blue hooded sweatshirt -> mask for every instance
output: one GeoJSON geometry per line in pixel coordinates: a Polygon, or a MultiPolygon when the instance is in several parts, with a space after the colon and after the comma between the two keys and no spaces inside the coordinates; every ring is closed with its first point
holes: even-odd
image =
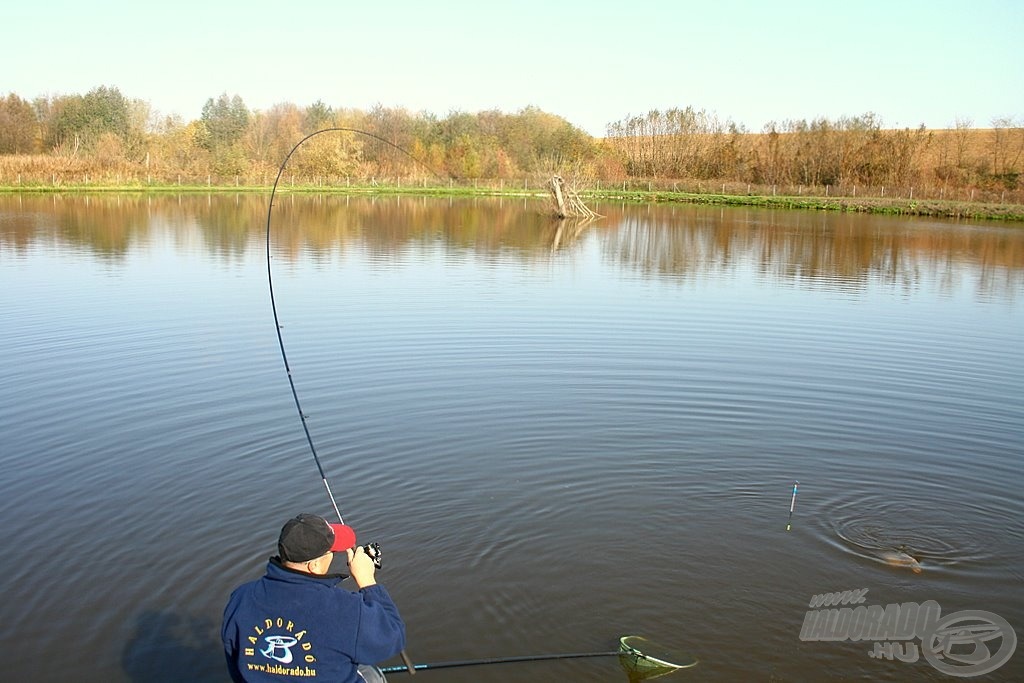
{"type": "Polygon", "coordinates": [[[396,607],[384,587],[378,584],[353,592],[337,587],[344,575],[317,576],[283,567],[275,556],[268,564],[266,574],[261,579],[242,585],[233,592],[225,609],[222,630],[222,638],[229,670],[234,682],[269,682],[282,683],[313,678],[322,681],[353,683],[361,680],[356,673],[358,664],[375,664],[398,654],[405,646],[405,627],[396,607]]]}

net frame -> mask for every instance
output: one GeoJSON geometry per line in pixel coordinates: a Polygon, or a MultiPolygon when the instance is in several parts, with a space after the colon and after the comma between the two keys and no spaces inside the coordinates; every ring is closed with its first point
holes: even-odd
{"type": "Polygon", "coordinates": [[[635,635],[628,635],[620,637],[619,658],[623,667],[633,678],[634,674],[639,680],[665,675],[681,669],[686,669],[694,666],[699,662],[696,658],[689,655],[667,657],[664,653],[665,649],[641,636],[635,635]],[[643,650],[653,648],[659,652],[657,656],[643,650]],[[684,662],[668,661],[672,659],[684,662]]]}

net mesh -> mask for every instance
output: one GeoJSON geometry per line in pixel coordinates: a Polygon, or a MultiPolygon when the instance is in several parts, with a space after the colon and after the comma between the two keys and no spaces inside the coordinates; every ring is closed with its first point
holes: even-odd
{"type": "Polygon", "coordinates": [[[697,664],[696,658],[684,653],[671,650],[640,636],[624,636],[620,639],[619,656],[620,664],[629,676],[631,682],[647,680],[667,675],[681,669],[689,668],[697,664]]]}

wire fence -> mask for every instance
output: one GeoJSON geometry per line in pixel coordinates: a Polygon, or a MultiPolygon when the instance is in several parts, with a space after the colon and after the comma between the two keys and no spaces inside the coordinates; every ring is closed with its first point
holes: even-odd
{"type": "MultiPolygon", "coordinates": [[[[904,186],[756,184],[732,181],[638,178],[616,180],[587,180],[574,182],[575,190],[585,196],[592,193],[607,194],[667,193],[724,196],[830,198],[906,201],[948,201],[1014,205],[1024,205],[1024,190],[924,184],[904,186]]],[[[184,188],[235,189],[266,189],[272,186],[277,173],[266,172],[224,175],[168,172],[101,171],[9,170],[0,167],[0,187],[35,189],[118,189],[135,190],[184,188]]],[[[312,175],[285,173],[280,180],[280,188],[364,191],[471,191],[508,194],[547,194],[551,176],[537,174],[518,178],[441,179],[427,176],[370,176],[312,175]]]]}
{"type": "Polygon", "coordinates": [[[773,196],[810,198],[879,199],[918,201],[932,200],[1011,204],[1024,204],[1024,190],[960,187],[938,184],[924,184],[903,186],[861,185],[856,184],[838,185],[762,184],[729,181],[650,179],[630,179],[621,181],[607,182],[595,181],[588,187],[601,191],[644,192],[666,192],[708,195],[769,197],[773,196]]]}

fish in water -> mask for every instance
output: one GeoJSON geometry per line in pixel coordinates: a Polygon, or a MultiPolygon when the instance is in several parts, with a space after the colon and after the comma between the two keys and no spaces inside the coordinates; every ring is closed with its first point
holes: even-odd
{"type": "Polygon", "coordinates": [[[889,566],[911,569],[915,573],[922,573],[922,568],[921,563],[907,552],[905,546],[895,550],[885,550],[878,553],[878,557],[889,566]]]}

